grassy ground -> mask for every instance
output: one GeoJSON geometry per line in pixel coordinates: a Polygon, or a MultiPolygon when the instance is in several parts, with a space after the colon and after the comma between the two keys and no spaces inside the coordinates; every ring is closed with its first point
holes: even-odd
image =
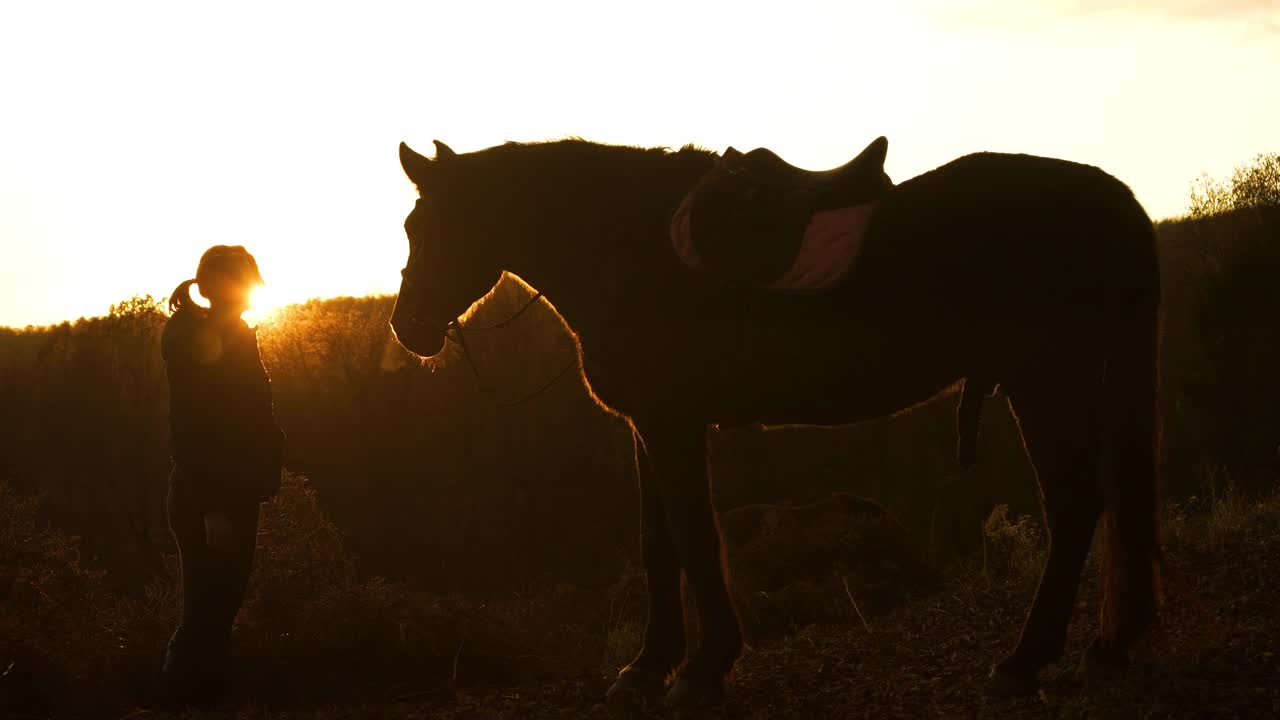
{"type": "MultiPolygon", "coordinates": [[[[865,590],[845,566],[778,606],[763,620],[744,610],[750,642],[725,705],[713,716],[735,718],[896,717],[1280,717],[1280,496],[1253,501],[1230,492],[1169,507],[1167,601],[1159,631],[1146,643],[1126,678],[1104,688],[1084,688],[1074,675],[1075,664],[1096,627],[1097,592],[1092,572],[1087,573],[1064,661],[1045,670],[1041,696],[1023,700],[985,699],[981,686],[990,663],[1012,647],[1029,598],[1044,545],[1033,522],[993,514],[983,552],[954,565],[901,604],[854,603],[865,590]]],[[[608,717],[600,701],[618,664],[636,648],[643,587],[633,575],[610,589],[593,592],[544,586],[491,605],[465,606],[376,586],[356,585],[316,622],[353,624],[352,638],[334,634],[300,645],[267,641],[261,620],[254,620],[241,643],[236,690],[225,707],[206,711],[162,712],[148,701],[150,653],[122,659],[113,678],[83,685],[86,698],[102,683],[134,687],[67,710],[9,714],[13,718],[63,715],[194,720],[198,718],[561,718],[608,717]],[[369,599],[377,591],[395,599],[369,599]]]]}
{"type": "MultiPolygon", "coordinates": [[[[1145,646],[1126,678],[1106,688],[1084,688],[1074,675],[1075,665],[1096,629],[1097,592],[1091,577],[1085,584],[1064,661],[1044,672],[1041,696],[1024,700],[988,700],[981,685],[990,663],[1013,645],[1031,587],[1026,571],[1039,549],[1031,544],[1017,547],[1000,561],[1000,572],[960,567],[938,591],[867,623],[813,624],[746,654],[729,700],[718,716],[733,718],[900,717],[1116,717],[1280,717],[1280,621],[1276,600],[1280,585],[1280,498],[1259,502],[1229,495],[1170,509],[1167,604],[1160,629],[1145,646]]],[[[448,717],[605,717],[597,701],[608,679],[590,676],[557,682],[473,692],[437,705],[377,709],[390,715],[419,713],[448,717]]]]}

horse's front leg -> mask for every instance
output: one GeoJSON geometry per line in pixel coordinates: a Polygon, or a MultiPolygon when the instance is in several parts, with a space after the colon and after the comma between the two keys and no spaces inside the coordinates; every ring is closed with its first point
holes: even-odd
{"type": "Polygon", "coordinates": [[[653,463],[656,482],[666,514],[676,554],[696,598],[699,634],[698,645],[667,696],[668,705],[687,708],[719,702],[723,698],[725,680],[742,652],[742,636],[740,622],[728,589],[727,572],[719,528],[712,503],[706,461],[706,430],[704,425],[659,422],[651,424],[636,424],[653,463]]]}
{"type": "Polygon", "coordinates": [[[648,613],[642,648],[638,656],[619,673],[618,679],[608,693],[610,705],[646,704],[662,698],[667,680],[686,658],[686,641],[682,574],[673,541],[667,516],[658,487],[653,463],[639,434],[633,429],[636,468],[641,502],[641,549],[648,596],[648,613]]]}

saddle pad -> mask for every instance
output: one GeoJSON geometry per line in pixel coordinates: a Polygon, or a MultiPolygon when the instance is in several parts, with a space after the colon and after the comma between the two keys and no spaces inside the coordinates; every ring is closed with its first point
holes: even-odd
{"type": "Polygon", "coordinates": [[[829,288],[835,285],[851,270],[859,255],[869,225],[878,201],[818,212],[812,215],[804,233],[799,253],[789,270],[766,287],[775,289],[812,290],[829,288]]]}
{"type": "MultiPolygon", "coordinates": [[[[835,285],[851,270],[859,255],[866,232],[879,201],[871,201],[863,204],[813,213],[806,228],[799,251],[789,270],[765,287],[773,289],[808,290],[824,289],[835,285]]],[[[691,234],[688,208],[682,205],[674,217],[671,226],[672,246],[684,263],[691,268],[702,269],[703,261],[691,234]]]]}

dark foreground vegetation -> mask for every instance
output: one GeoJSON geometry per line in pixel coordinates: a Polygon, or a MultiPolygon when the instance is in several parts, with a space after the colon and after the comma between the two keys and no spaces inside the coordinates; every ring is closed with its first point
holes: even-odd
{"type": "MultiPolygon", "coordinates": [[[[762,718],[869,717],[1254,717],[1280,714],[1280,622],[1274,599],[1280,580],[1280,494],[1254,499],[1232,492],[1168,506],[1169,604],[1160,628],[1144,646],[1126,677],[1113,685],[1086,688],[1075,675],[1075,662],[1096,630],[1097,586],[1086,582],[1064,661],[1049,669],[1038,699],[984,699],[981,686],[990,657],[1010,644],[1045,555],[1038,525],[1028,517],[1013,519],[998,505],[984,526],[980,551],[931,569],[901,527],[873,504],[851,501],[727,514],[739,532],[730,552],[740,571],[736,587],[751,641],[721,717],[762,718]],[[812,559],[783,578],[770,579],[787,553],[812,559]]],[[[123,597],[106,587],[101,573],[79,565],[70,538],[32,522],[35,505],[0,489],[6,510],[2,566],[24,560],[29,571],[11,579],[2,629],[11,665],[0,681],[0,698],[12,717],[205,717],[252,718],[427,717],[458,718],[609,717],[601,702],[616,667],[631,656],[643,619],[643,576],[629,567],[612,586],[590,589],[548,583],[506,593],[489,600],[431,593],[380,578],[359,582],[335,527],[327,522],[302,478],[291,476],[280,498],[267,506],[258,555],[259,571],[239,620],[234,691],[221,707],[198,713],[156,705],[155,650],[178,613],[173,570],[158,575],[142,598],[123,597]]]]}
{"type": "MultiPolygon", "coordinates": [[[[1070,673],[1097,614],[1092,582],[1086,583],[1066,660],[1050,673],[1039,701],[989,703],[979,690],[986,668],[1013,642],[1043,552],[1034,480],[1002,397],[987,401],[978,468],[962,473],[955,466],[954,396],[893,418],[832,430],[710,430],[711,465],[750,645],[724,713],[736,717],[1039,715],[1185,716],[1280,713],[1280,634],[1274,598],[1280,586],[1280,503],[1275,499],[1280,432],[1280,207],[1248,207],[1159,226],[1166,313],[1162,368],[1170,577],[1164,626],[1123,685],[1084,692],[1070,673]]],[[[560,371],[572,342],[553,313],[537,307],[500,332],[476,335],[474,352],[485,390],[456,357],[423,367],[394,344],[386,324],[391,298],[320,300],[287,309],[259,331],[292,472],[280,497],[265,506],[253,586],[236,631],[237,687],[225,713],[247,717],[490,716],[584,717],[596,714],[609,677],[638,648],[645,592],[635,547],[638,522],[629,433],[620,422],[595,408],[581,384],[568,377],[518,408],[499,408],[494,400],[523,395],[560,371]]],[[[174,552],[162,514],[168,467],[165,385],[157,347],[164,314],[151,298],[133,298],[106,315],[52,327],[0,331],[0,710],[12,717],[162,715],[154,706],[155,670],[178,608],[174,552]]],[[[511,315],[529,296],[521,283],[507,280],[475,316],[481,325],[511,315]]]]}

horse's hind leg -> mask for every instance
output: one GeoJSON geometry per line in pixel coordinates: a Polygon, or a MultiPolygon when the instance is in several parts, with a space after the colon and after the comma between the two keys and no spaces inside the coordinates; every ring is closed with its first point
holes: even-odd
{"type": "Polygon", "coordinates": [[[728,590],[726,569],[719,529],[712,504],[706,460],[705,425],[681,425],[660,421],[652,424],[636,423],[651,457],[677,556],[695,596],[698,615],[699,641],[667,697],[668,706],[690,708],[717,702],[722,698],[725,680],[741,653],[742,641],[740,622],[728,590]]]}
{"type": "Polygon", "coordinates": [[[648,595],[648,614],[641,651],[637,657],[623,669],[608,695],[610,703],[625,704],[637,702],[644,703],[661,699],[669,675],[683,662],[686,652],[686,642],[682,575],[672,538],[666,512],[658,489],[652,460],[648,455],[642,438],[633,430],[636,466],[641,502],[641,548],[648,595]]]}
{"type": "Polygon", "coordinates": [[[995,666],[988,681],[988,690],[994,694],[1024,694],[1037,690],[1039,669],[1060,657],[1077,595],[1081,573],[1103,505],[1099,445],[1099,373],[1086,372],[1087,378],[1080,377],[1080,367],[1057,374],[1047,373],[1034,381],[1008,384],[1010,399],[1039,482],[1049,541],[1049,555],[1017,646],[1007,658],[995,666]]]}

